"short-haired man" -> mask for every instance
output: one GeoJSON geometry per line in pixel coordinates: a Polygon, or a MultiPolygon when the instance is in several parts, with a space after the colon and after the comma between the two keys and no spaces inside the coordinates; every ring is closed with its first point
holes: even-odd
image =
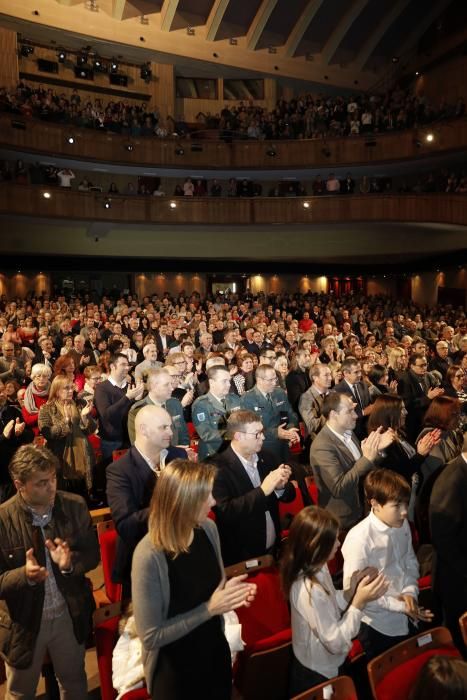
{"type": "Polygon", "coordinates": [[[415,353],[409,357],[409,369],[399,375],[397,389],[398,393],[403,399],[407,411],[406,424],[407,435],[412,440],[416,440],[422,427],[423,418],[430,404],[432,399],[444,393],[443,389],[435,386],[433,378],[427,371],[427,360],[425,356],[421,354],[415,353]]]}
{"type": "Polygon", "coordinates": [[[145,398],[133,404],[128,415],[128,431],[130,442],[133,445],[135,441],[135,420],[138,413],[144,406],[149,405],[159,406],[167,411],[171,417],[172,421],[172,435],[171,444],[174,446],[188,447],[190,440],[187,427],[183,415],[183,408],[181,402],[176,398],[172,398],[173,385],[173,381],[169,371],[165,368],[152,370],[149,372],[146,383],[148,394],[145,398]]]}
{"type": "Polygon", "coordinates": [[[288,373],[285,378],[288,399],[294,412],[298,413],[298,406],[300,398],[306,390],[310,387],[311,383],[309,372],[312,361],[312,357],[310,351],[306,349],[301,349],[296,352],[294,360],[295,365],[288,373]]]}
{"type": "Polygon", "coordinates": [[[2,348],[2,355],[0,358],[0,379],[4,382],[12,380],[16,381],[20,383],[23,381],[25,375],[24,364],[22,360],[15,356],[15,348],[14,343],[7,341],[3,341],[2,348]]]}
{"type": "Polygon", "coordinates": [[[45,654],[49,654],[64,697],[75,698],[87,698],[87,682],[84,664],[85,642],[91,627],[91,617],[94,606],[93,596],[84,574],[99,564],[99,550],[88,509],[81,496],[57,490],[56,472],[58,465],[56,457],[45,447],[27,445],[19,448],[10,463],[10,473],[17,491],[16,495],[0,507],[0,641],[0,652],[6,663],[7,685],[6,698],[34,698],[45,654]]]}
{"type": "Polygon", "coordinates": [[[209,392],[195,400],[192,406],[192,420],[200,439],[198,447],[198,456],[200,460],[206,459],[215,453],[226,447],[225,432],[228,418],[231,413],[241,407],[240,399],[235,393],[230,393],[231,381],[230,371],[224,366],[216,365],[208,369],[209,392]]]}
{"type": "Polygon", "coordinates": [[[342,363],[341,368],[343,379],[334,387],[334,391],[345,394],[350,397],[355,405],[355,409],[357,416],[357,420],[355,428],[355,433],[361,441],[366,435],[367,431],[366,427],[367,421],[367,417],[371,412],[373,408],[367,386],[362,380],[362,372],[360,364],[354,357],[349,357],[342,363]]]}
{"type": "Polygon", "coordinates": [[[298,417],[293,411],[288,400],[286,392],[282,389],[276,386],[277,380],[275,369],[269,365],[259,365],[256,370],[256,385],[242,396],[242,408],[255,412],[264,427],[265,433],[264,449],[273,453],[278,462],[287,462],[289,454],[289,443],[297,443],[300,439],[298,425],[298,417]]]}
{"type": "Polygon", "coordinates": [[[48,366],[52,370],[55,362],[58,357],[58,354],[55,349],[53,343],[52,339],[48,336],[43,336],[39,338],[38,343],[39,348],[36,352],[36,354],[33,360],[33,364],[43,364],[48,366]]]}
{"type": "Polygon", "coordinates": [[[211,457],[210,462],[218,467],[213,489],[213,495],[216,501],[216,521],[219,531],[224,563],[228,565],[247,559],[263,555],[276,549],[280,532],[278,500],[289,502],[294,499],[295,491],[289,480],[291,473],[290,466],[283,464],[279,465],[273,455],[263,450],[264,435],[262,422],[254,412],[241,410],[233,412],[227,422],[227,434],[230,439],[230,445],[221,453],[211,457]]]}
{"type": "Polygon", "coordinates": [[[132,554],[136,545],[147,532],[148,509],[158,472],[175,458],[188,458],[185,450],[170,445],[172,434],[172,422],[169,413],[159,406],[148,405],[141,408],[135,419],[135,442],[126,454],[107,468],[107,497],[112,516],[119,536],[113,574],[114,581],[129,584],[130,578],[132,554]]]}
{"type": "Polygon", "coordinates": [[[146,375],[152,370],[158,369],[162,367],[162,363],[158,359],[158,350],[155,343],[149,343],[144,346],[142,352],[144,357],[143,361],[136,365],[135,370],[135,380],[145,380],[146,375]]]}
{"type": "Polygon", "coordinates": [[[382,434],[378,431],[374,431],[361,443],[353,432],[357,421],[357,415],[354,404],[349,396],[343,393],[331,392],[325,399],[322,406],[322,414],[327,422],[312,443],[310,451],[310,462],[318,489],[318,505],[329,510],[338,518],[342,529],[347,530],[358,522],[364,513],[359,493],[360,479],[378,463],[378,458],[383,459],[383,451],[394,439],[393,431],[389,430],[382,434]]]}
{"type": "Polygon", "coordinates": [[[132,388],[127,382],[127,376],[130,368],[127,357],[120,353],[110,356],[110,374],[108,379],[98,384],[95,390],[94,399],[99,421],[99,432],[101,440],[101,447],[104,460],[110,459],[113,451],[121,448],[129,443],[127,427],[128,414],[133,402],[142,398],[144,387],[143,383],[138,383],[132,388]]]}
{"type": "Polygon", "coordinates": [[[326,422],[325,418],[322,414],[322,405],[324,400],[328,394],[332,384],[332,374],[327,364],[316,363],[310,370],[310,378],[312,383],[309,389],[301,395],[299,402],[299,413],[305,424],[309,436],[312,442],[326,422]]]}
{"type": "Polygon", "coordinates": [[[434,370],[439,372],[445,381],[447,371],[451,364],[454,364],[450,356],[449,358],[449,346],[448,342],[444,340],[441,340],[436,343],[435,348],[435,355],[432,360],[430,364],[430,371],[434,370]]]}

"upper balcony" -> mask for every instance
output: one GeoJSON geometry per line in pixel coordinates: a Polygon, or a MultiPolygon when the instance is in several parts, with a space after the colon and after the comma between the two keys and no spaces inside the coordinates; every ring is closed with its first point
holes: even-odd
{"type": "Polygon", "coordinates": [[[134,138],[104,131],[97,131],[35,120],[3,112],[0,116],[0,148],[26,153],[99,163],[151,168],[171,168],[179,170],[199,169],[212,170],[283,170],[349,167],[418,159],[467,149],[467,117],[443,122],[427,127],[402,132],[329,139],[263,141],[249,140],[234,141],[216,140],[219,132],[194,135],[190,140],[143,137],[134,138]]]}

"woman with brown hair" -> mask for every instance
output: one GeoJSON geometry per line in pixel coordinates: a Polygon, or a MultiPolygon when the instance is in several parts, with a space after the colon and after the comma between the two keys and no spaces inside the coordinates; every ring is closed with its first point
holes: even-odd
{"type": "Polygon", "coordinates": [[[380,428],[384,431],[392,430],[396,438],[384,451],[384,455],[380,459],[378,465],[392,470],[398,473],[411,483],[413,474],[418,471],[425,458],[433,447],[439,441],[441,433],[440,429],[433,429],[427,432],[417,445],[416,450],[407,440],[404,433],[405,417],[407,413],[401,397],[391,394],[385,394],[377,397],[373,405],[373,410],[369,417],[368,424],[369,433],[380,428]]]}
{"type": "Polygon", "coordinates": [[[423,667],[418,676],[410,695],[410,700],[467,700],[467,663],[459,658],[444,656],[433,656],[423,667]]]}
{"type": "Polygon", "coordinates": [[[231,664],[229,648],[223,632],[221,614],[249,604],[255,595],[256,587],[245,582],[246,576],[237,576],[225,582],[218,532],[215,525],[207,516],[215,502],[212,493],[215,471],[213,466],[176,459],[162,470],[152,497],[149,513],[148,533],[138,545],[134,553],[132,569],[132,593],[136,627],[143,646],[143,658],[147,686],[152,698],[168,700],[183,700],[189,697],[211,700],[231,700],[231,664]]]}
{"type": "Polygon", "coordinates": [[[436,397],[432,400],[424,418],[424,426],[416,441],[417,447],[427,434],[435,428],[440,431],[440,438],[433,446],[425,458],[420,468],[422,480],[417,492],[416,513],[416,522],[422,542],[430,542],[428,509],[429,502],[434,483],[446,464],[460,455],[463,447],[463,435],[460,429],[460,420],[461,412],[459,400],[454,398],[442,395],[436,397]]]}
{"type": "Polygon", "coordinates": [[[48,400],[40,409],[38,423],[40,432],[47,441],[47,446],[59,459],[61,466],[61,471],[58,475],[60,482],[60,488],[80,494],[87,498],[92,486],[92,476],[93,454],[86,436],[96,431],[96,423],[91,416],[92,400],[80,410],[73,399],[74,385],[71,379],[64,375],[58,375],[53,379],[50,389],[48,400]]]}
{"type": "Polygon", "coordinates": [[[334,557],[340,546],[338,535],[338,521],[332,514],[322,508],[311,506],[299,512],[293,519],[281,562],[281,576],[284,593],[290,599],[291,609],[292,641],[294,655],[289,690],[289,696],[298,694],[311,687],[339,675],[352,644],[352,639],[357,636],[363,614],[362,610],[367,603],[384,595],[387,589],[386,579],[373,568],[352,573],[350,588],[344,592],[335,590],[327,564],[334,557]]]}
{"type": "Polygon", "coordinates": [[[53,368],[53,377],[60,376],[66,376],[69,380],[73,382],[74,388],[76,392],[82,391],[85,382],[82,374],[77,373],[76,368],[75,361],[71,352],[69,352],[59,357],[55,362],[53,368]]]}

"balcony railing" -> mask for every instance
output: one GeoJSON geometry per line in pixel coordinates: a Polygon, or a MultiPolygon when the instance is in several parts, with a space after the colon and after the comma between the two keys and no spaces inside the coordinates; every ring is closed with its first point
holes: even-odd
{"type": "Polygon", "coordinates": [[[379,194],[290,198],[269,198],[265,197],[247,198],[202,198],[184,197],[176,198],[109,195],[83,192],[61,188],[47,188],[43,186],[0,183],[0,214],[7,215],[82,221],[111,222],[127,222],[143,224],[191,224],[206,225],[223,224],[238,225],[305,224],[343,222],[429,222],[467,225],[467,196],[460,194],[383,195],[379,194]]]}
{"type": "Polygon", "coordinates": [[[324,140],[263,141],[245,140],[241,141],[160,139],[153,137],[140,137],[134,138],[113,133],[50,123],[10,114],[1,113],[0,118],[0,146],[24,152],[91,161],[150,167],[221,169],[257,169],[332,168],[416,158],[467,148],[467,118],[456,119],[418,129],[395,133],[371,134],[324,140]],[[427,134],[433,134],[433,140],[427,141],[427,134]],[[68,142],[73,135],[73,143],[68,142]]]}

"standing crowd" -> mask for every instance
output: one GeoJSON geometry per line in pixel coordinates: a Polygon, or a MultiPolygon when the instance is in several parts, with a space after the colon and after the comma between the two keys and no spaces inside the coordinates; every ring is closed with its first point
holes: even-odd
{"type": "MultiPolygon", "coordinates": [[[[278,561],[284,594],[290,602],[293,656],[289,682],[290,697],[348,670],[348,653],[357,637],[368,661],[439,618],[449,629],[460,654],[466,655],[458,620],[467,609],[467,438],[467,322],[464,308],[419,307],[411,302],[356,294],[337,298],[323,294],[237,295],[228,291],[222,295],[149,295],[140,300],[132,295],[33,297],[0,302],[0,652],[7,665],[7,698],[33,698],[45,653],[49,652],[64,698],[85,698],[84,644],[89,630],[93,601],[84,574],[98,564],[99,554],[88,508],[107,501],[118,534],[112,579],[122,585],[124,602],[131,599],[149,695],[166,700],[188,697],[230,698],[232,683],[231,656],[223,629],[223,614],[253,605],[258,591],[245,574],[226,579],[223,567],[270,554],[278,561]],[[419,605],[419,577],[431,573],[434,610],[419,605]],[[285,523],[280,516],[298,497],[305,506],[285,523]]],[[[463,664],[455,672],[467,680],[463,664]]]]}

